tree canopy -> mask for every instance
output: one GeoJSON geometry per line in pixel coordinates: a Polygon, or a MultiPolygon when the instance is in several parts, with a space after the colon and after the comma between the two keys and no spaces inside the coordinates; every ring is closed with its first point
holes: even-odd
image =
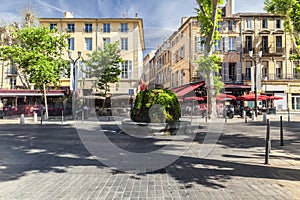
{"type": "MultiPolygon", "coordinates": [[[[89,71],[85,71],[85,73],[88,73],[90,77],[92,77],[96,78],[96,80],[95,84],[99,90],[104,90],[104,96],[106,97],[107,92],[111,91],[110,90],[110,83],[115,83],[119,82],[121,73],[120,65],[123,61],[120,53],[119,42],[115,42],[113,43],[106,43],[103,49],[101,48],[100,47],[98,51],[94,51],[90,54],[87,54],[87,59],[83,61],[89,69],[89,71]]],[[[103,107],[104,105],[106,103],[103,103],[103,107]]]]}
{"type": "Polygon", "coordinates": [[[11,36],[16,40],[16,43],[8,46],[4,46],[0,48],[1,55],[2,59],[6,60],[10,60],[17,66],[19,71],[25,79],[26,85],[23,87],[30,88],[33,83],[35,88],[39,88],[42,92],[44,87],[52,86],[57,86],[61,77],[61,74],[66,67],[68,66],[66,61],[62,58],[62,52],[66,47],[66,41],[67,35],[57,35],[54,30],[49,30],[49,28],[43,27],[27,27],[23,29],[15,29],[11,36]]]}

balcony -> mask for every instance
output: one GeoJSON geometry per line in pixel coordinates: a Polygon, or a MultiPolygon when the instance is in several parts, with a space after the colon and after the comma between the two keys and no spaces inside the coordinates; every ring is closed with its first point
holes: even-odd
{"type": "Polygon", "coordinates": [[[243,48],[243,54],[249,54],[249,51],[253,51],[253,48],[243,48]]]}
{"type": "Polygon", "coordinates": [[[278,74],[273,74],[263,75],[262,79],[265,79],[263,78],[267,77],[267,80],[300,80],[300,73],[290,73],[286,74],[280,73],[276,73],[278,74]]]}

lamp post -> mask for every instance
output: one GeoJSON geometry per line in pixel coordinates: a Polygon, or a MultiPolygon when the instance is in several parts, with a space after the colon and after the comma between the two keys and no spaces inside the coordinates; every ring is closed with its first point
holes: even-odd
{"type": "Polygon", "coordinates": [[[257,63],[258,65],[257,59],[261,58],[262,56],[262,51],[260,51],[258,52],[258,56],[253,56],[253,51],[249,51],[249,55],[250,57],[254,62],[254,85],[255,101],[254,106],[255,114],[256,118],[257,116],[257,109],[258,97],[257,82],[257,63]]]}
{"type": "Polygon", "coordinates": [[[73,75],[72,80],[70,75],[70,87],[72,91],[72,115],[74,120],[75,118],[75,101],[77,89],[76,84],[77,79],[76,76],[77,75],[76,72],[76,63],[81,57],[81,51],[76,52],[78,53],[78,57],[74,60],[73,58],[72,60],[72,52],[68,51],[68,56],[71,61],[72,65],[71,68],[71,73],[72,77],[73,75]]]}

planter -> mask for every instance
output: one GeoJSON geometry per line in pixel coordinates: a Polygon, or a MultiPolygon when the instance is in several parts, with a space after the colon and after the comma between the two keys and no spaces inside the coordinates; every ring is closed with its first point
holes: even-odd
{"type": "Polygon", "coordinates": [[[171,135],[182,134],[186,134],[190,133],[190,130],[191,122],[185,121],[178,121],[170,123],[148,123],[134,122],[130,120],[124,120],[126,121],[122,121],[122,130],[130,135],[133,135],[138,137],[158,135],[171,135]]]}

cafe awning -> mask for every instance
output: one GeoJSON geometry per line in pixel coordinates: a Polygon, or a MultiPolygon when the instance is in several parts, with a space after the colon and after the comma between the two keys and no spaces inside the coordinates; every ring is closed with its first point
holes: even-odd
{"type": "Polygon", "coordinates": [[[187,85],[184,89],[182,89],[177,92],[176,93],[176,94],[178,98],[182,98],[189,93],[193,91],[199,87],[205,84],[204,80],[203,82],[199,82],[194,84],[187,85]]]}

